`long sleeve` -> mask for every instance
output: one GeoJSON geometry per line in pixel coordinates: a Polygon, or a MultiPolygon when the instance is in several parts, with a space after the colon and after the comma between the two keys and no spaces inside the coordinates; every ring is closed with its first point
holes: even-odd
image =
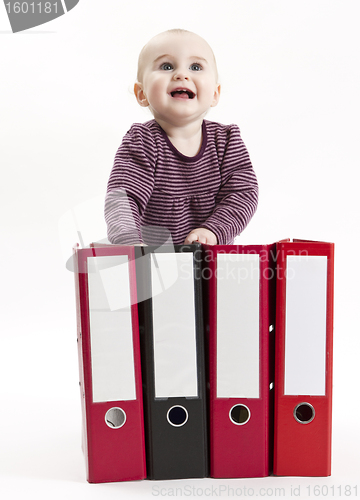
{"type": "Polygon", "coordinates": [[[248,152],[241,138],[239,129],[235,124],[228,127],[226,140],[218,140],[221,180],[221,185],[215,201],[215,207],[212,213],[201,226],[214,232],[218,239],[218,244],[227,244],[243,231],[256,211],[258,200],[258,185],[256,176],[252,166],[248,152]]]}
{"type": "Polygon", "coordinates": [[[107,225],[108,238],[111,243],[118,244],[128,244],[143,243],[140,221],[152,192],[154,183],[155,150],[150,132],[139,124],[134,124],[124,137],[121,145],[116,154],[114,164],[108,183],[105,201],[105,218],[107,225]]]}

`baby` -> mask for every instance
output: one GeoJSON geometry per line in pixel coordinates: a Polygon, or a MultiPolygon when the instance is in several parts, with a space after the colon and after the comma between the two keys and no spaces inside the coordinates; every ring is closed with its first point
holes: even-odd
{"type": "Polygon", "coordinates": [[[134,87],[135,96],[140,106],[148,107],[154,118],[144,124],[135,123],[126,134],[117,152],[113,168],[109,179],[105,204],[105,214],[110,242],[118,244],[164,244],[164,233],[170,232],[173,244],[187,244],[195,242],[211,244],[231,244],[247,225],[256,210],[258,195],[258,183],[237,125],[224,125],[204,119],[210,108],[217,105],[220,95],[216,63],[212,50],[206,41],[194,33],[183,30],[171,30],[153,37],[142,50],[139,57],[137,81],[134,87]]]}

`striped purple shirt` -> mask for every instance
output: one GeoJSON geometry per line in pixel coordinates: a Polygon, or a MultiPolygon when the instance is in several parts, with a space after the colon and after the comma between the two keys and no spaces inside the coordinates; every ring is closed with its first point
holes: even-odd
{"type": "Polygon", "coordinates": [[[194,228],[202,227],[210,230],[218,237],[218,244],[231,244],[236,236],[240,234],[248,223],[256,210],[258,197],[258,183],[247,150],[241,138],[239,128],[235,125],[224,125],[206,120],[202,124],[202,145],[197,155],[193,157],[184,156],[172,144],[164,131],[154,119],[143,124],[135,123],[126,134],[116,154],[113,168],[108,183],[105,205],[105,217],[108,229],[108,238],[111,243],[122,244],[146,243],[155,245],[165,243],[169,231],[174,244],[183,244],[186,237],[194,228]]]}

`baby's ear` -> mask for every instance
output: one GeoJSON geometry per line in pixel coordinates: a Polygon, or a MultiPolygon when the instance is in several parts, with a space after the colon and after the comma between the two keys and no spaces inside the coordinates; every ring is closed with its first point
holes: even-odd
{"type": "Polygon", "coordinates": [[[149,103],[145,95],[142,84],[140,82],[136,82],[134,85],[134,90],[135,96],[140,106],[145,107],[149,106],[149,103]]]}
{"type": "Polygon", "coordinates": [[[221,85],[219,84],[217,84],[216,88],[215,88],[213,101],[211,107],[215,107],[218,104],[220,96],[221,89],[221,85]]]}

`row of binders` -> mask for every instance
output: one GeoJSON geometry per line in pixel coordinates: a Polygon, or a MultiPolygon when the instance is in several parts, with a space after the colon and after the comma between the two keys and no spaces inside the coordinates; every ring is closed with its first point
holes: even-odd
{"type": "Polygon", "coordinates": [[[331,472],[332,358],[334,247],[331,243],[296,240],[284,240],[272,245],[246,245],[210,246],[198,244],[172,247],[106,246],[75,249],[78,338],[83,424],[83,446],[89,483],[142,479],[167,479],[200,477],[227,478],[263,477],[271,474],[289,476],[328,476],[331,472]]]}

